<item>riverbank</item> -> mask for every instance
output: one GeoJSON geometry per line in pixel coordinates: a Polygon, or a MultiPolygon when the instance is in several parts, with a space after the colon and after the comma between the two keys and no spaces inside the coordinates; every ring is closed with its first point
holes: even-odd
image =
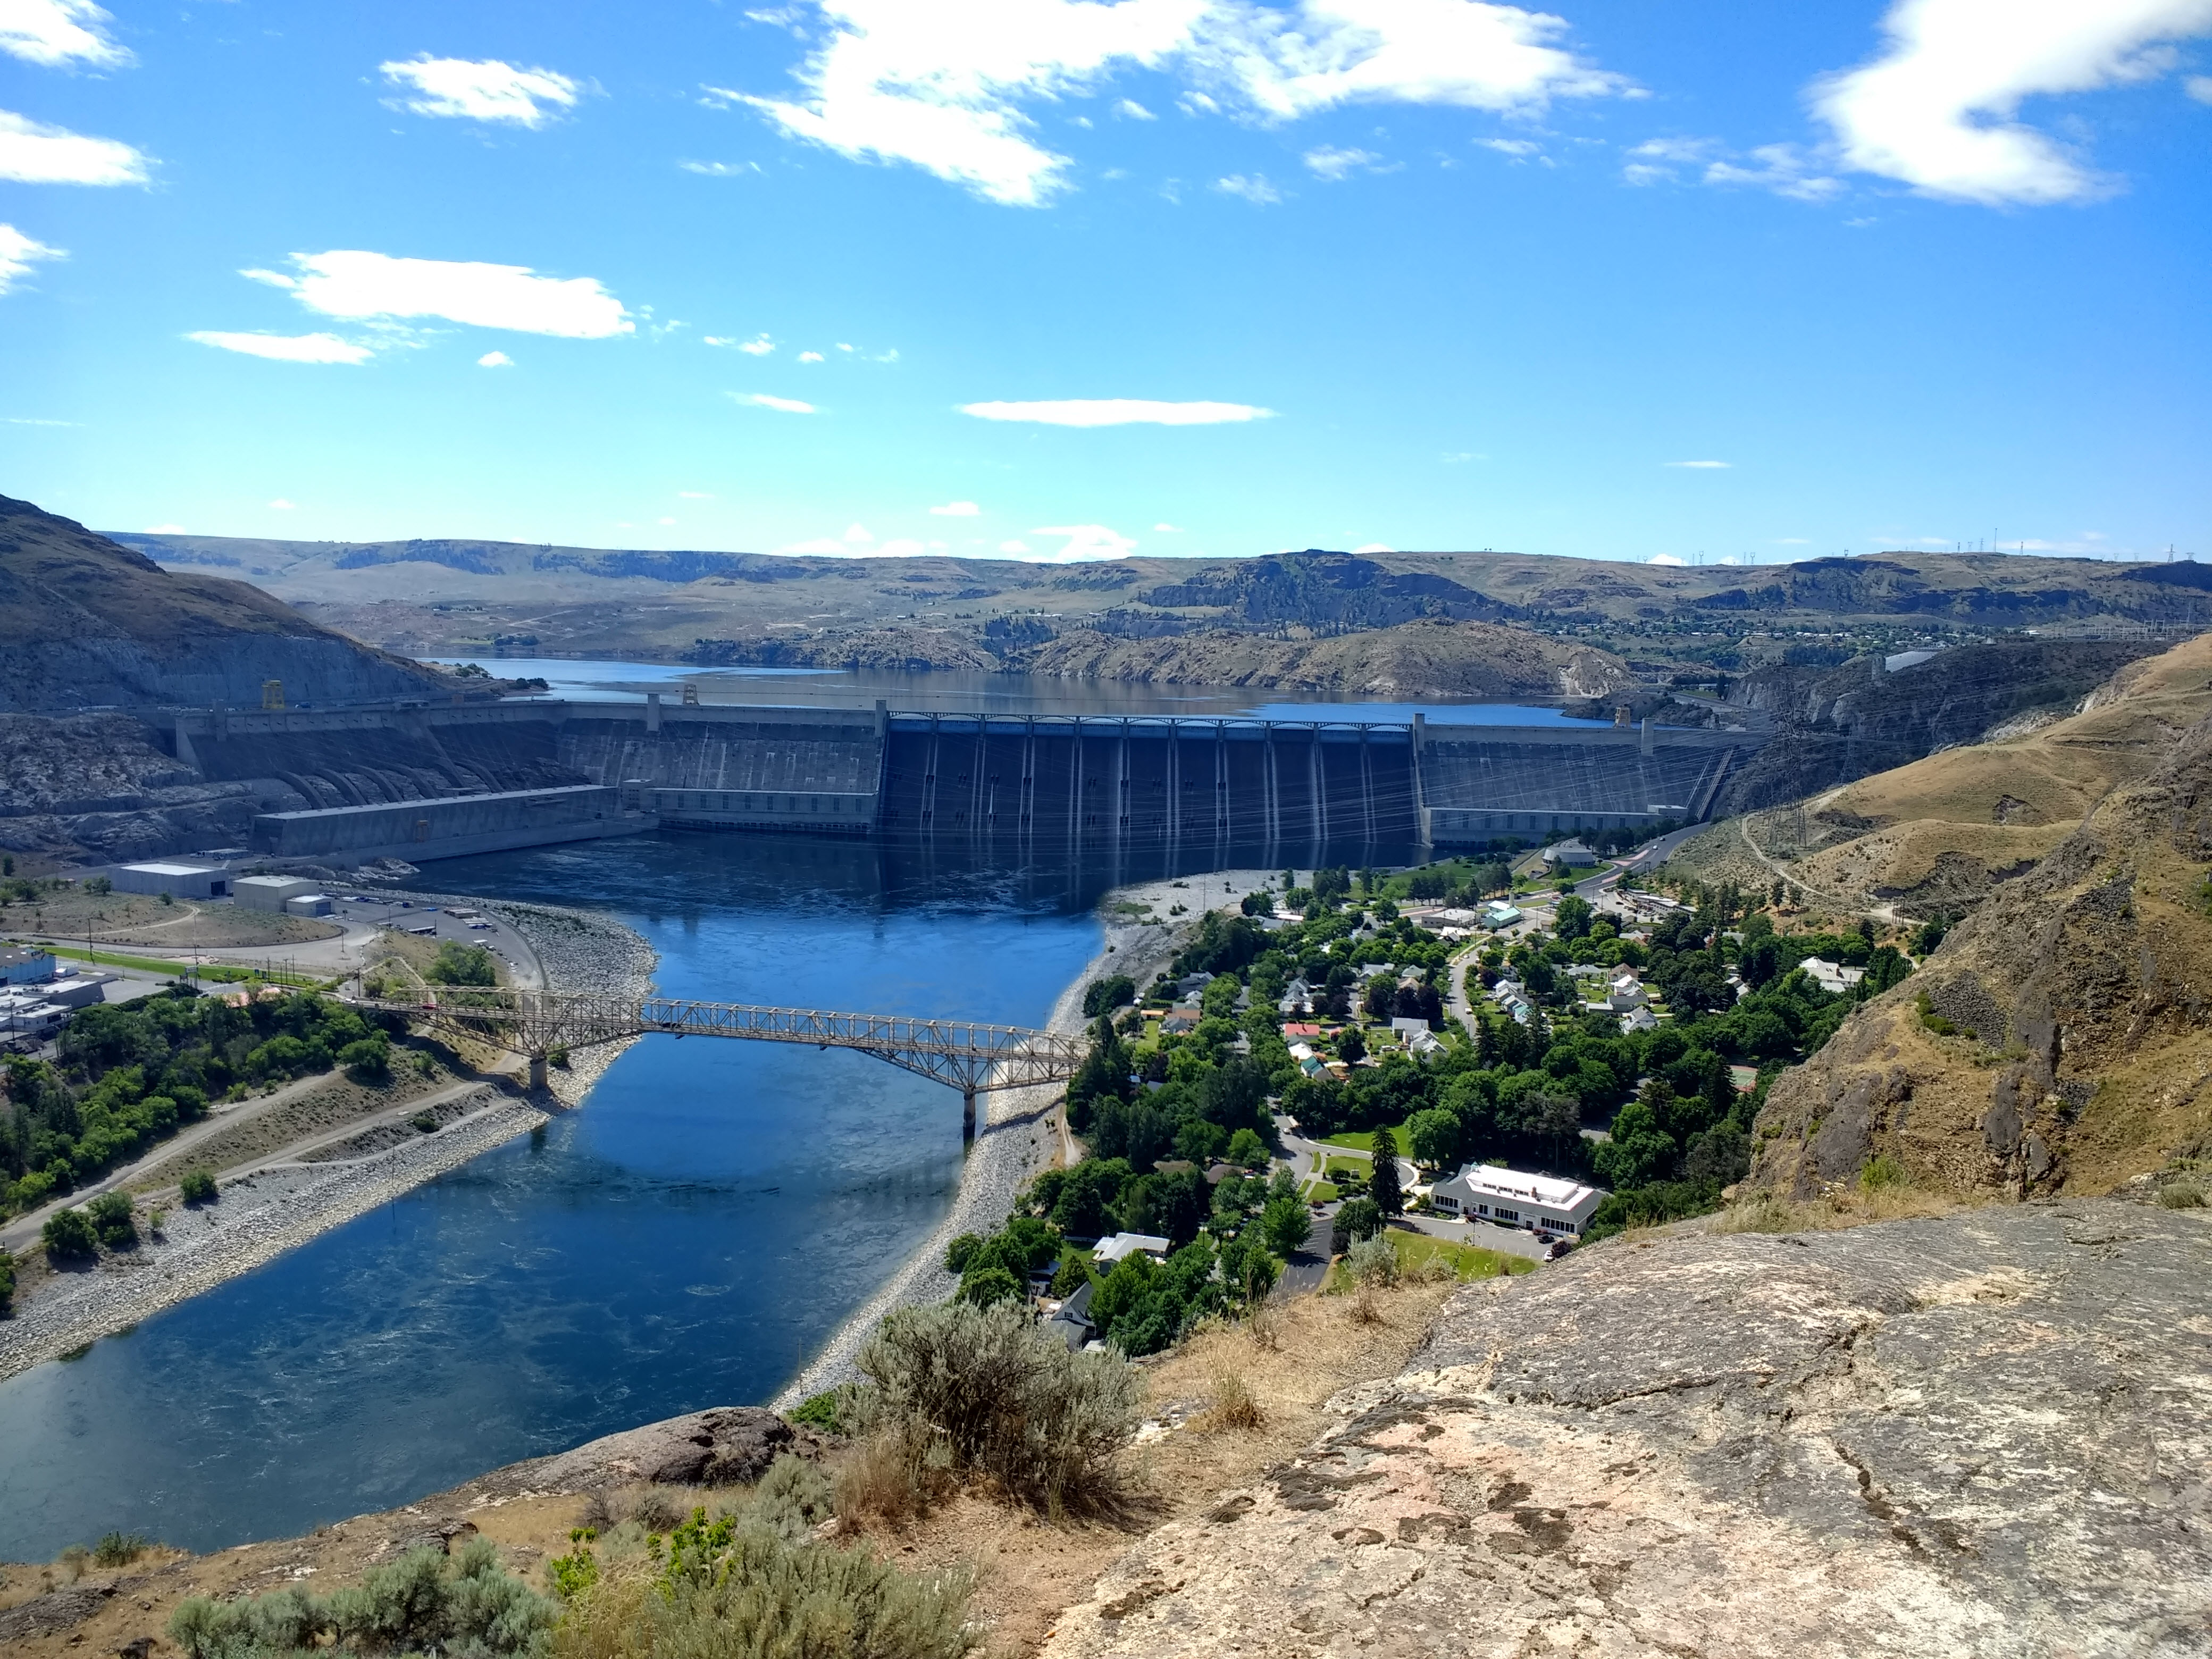
{"type": "MultiPolygon", "coordinates": [[[[944,1268],[945,1248],[961,1233],[993,1233],[1006,1224],[1020,1189],[1039,1172],[1065,1160],[1067,1147],[1060,1107],[1064,1084],[986,1093],[980,1115],[983,1118],[950,1213],[881,1288],[838,1328],[817,1354],[769,1403],[785,1412],[811,1395],[858,1379],[857,1355],[884,1317],[898,1307],[944,1302],[957,1288],[958,1278],[944,1268]]],[[[1266,884],[1276,872],[1249,869],[1151,882],[1111,890],[1097,909],[1104,928],[1103,945],[1057,1000],[1044,1025],[1054,1032],[1079,1033],[1086,1027],[1081,1007],[1085,989],[1098,978],[1127,974],[1144,990],[1184,946],[1206,909],[1236,910],[1244,895],[1266,884]]]]}
{"type": "MultiPolygon", "coordinates": [[[[77,1349],[246,1273],[549,1121],[545,1108],[574,1109],[633,1039],[576,1051],[567,1067],[550,1071],[547,1097],[536,1101],[512,1094],[512,1079],[483,1080],[392,1109],[406,1117],[409,1107],[428,1107],[438,1127],[428,1134],[410,1127],[392,1145],[390,1110],[367,1113],[353,1123],[319,1125],[316,1133],[218,1176],[218,1202],[185,1209],[169,1190],[154,1195],[167,1212],[160,1231],[146,1227],[137,1249],[101,1255],[96,1264],[52,1273],[0,1325],[0,1380],[77,1349]]],[[[409,892],[418,903],[473,903],[496,913],[527,944],[535,959],[527,969],[548,988],[637,995],[647,992],[657,958],[643,938],[609,918],[566,908],[409,892]]]]}

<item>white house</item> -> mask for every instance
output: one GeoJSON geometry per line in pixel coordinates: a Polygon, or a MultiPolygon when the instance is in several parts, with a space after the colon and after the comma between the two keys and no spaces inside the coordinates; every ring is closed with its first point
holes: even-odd
{"type": "Polygon", "coordinates": [[[1476,1164],[1467,1165],[1455,1176],[1434,1184],[1430,1200],[1437,1208],[1457,1213],[1468,1221],[1486,1220],[1511,1226],[1532,1228],[1547,1234],[1579,1236],[1607,1193],[1572,1182],[1476,1164]]]}
{"type": "Polygon", "coordinates": [[[1815,981],[1830,993],[1840,994],[1859,983],[1864,977],[1864,969],[1839,964],[1817,957],[1805,958],[1800,965],[1815,981]]]}
{"type": "Polygon", "coordinates": [[[1624,1035],[1655,1029],[1660,1022],[1647,1006],[1639,1006],[1620,1016],[1620,1027],[1624,1035]]]}
{"type": "Polygon", "coordinates": [[[1125,1232],[1120,1232],[1099,1241],[1093,1252],[1094,1261],[1103,1264],[1117,1263],[1126,1256],[1141,1253],[1164,1260],[1169,1252],[1171,1241],[1164,1237],[1125,1232]]]}
{"type": "Polygon", "coordinates": [[[1598,861],[1595,852],[1578,840],[1569,840],[1544,849],[1542,855],[1545,863],[1553,868],[1567,867],[1592,867],[1598,861]]]}
{"type": "Polygon", "coordinates": [[[1316,994],[1313,988],[1301,976],[1289,981],[1279,1003],[1279,1012],[1287,1015],[1309,1012],[1316,994]]]}
{"type": "Polygon", "coordinates": [[[1639,982],[1632,977],[1626,980],[1616,979],[1608,985],[1606,1005],[1617,1013],[1644,1006],[1649,1000],[1648,994],[1639,982]]]}

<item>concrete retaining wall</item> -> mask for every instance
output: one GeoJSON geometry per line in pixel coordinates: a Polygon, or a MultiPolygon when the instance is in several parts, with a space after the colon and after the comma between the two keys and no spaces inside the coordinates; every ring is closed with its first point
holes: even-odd
{"type": "Polygon", "coordinates": [[[601,786],[579,785],[544,790],[495,793],[390,805],[265,814],[254,819],[254,849],[272,856],[352,861],[387,855],[416,862],[423,860],[626,833],[653,827],[650,817],[623,811],[618,792],[601,786]]]}

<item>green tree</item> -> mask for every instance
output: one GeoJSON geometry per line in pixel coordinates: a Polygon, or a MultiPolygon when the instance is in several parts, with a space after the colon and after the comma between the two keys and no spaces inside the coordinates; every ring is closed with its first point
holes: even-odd
{"type": "Polygon", "coordinates": [[[981,1267],[963,1276],[957,1292],[958,1300],[981,1307],[987,1307],[1000,1302],[1017,1300],[1023,1296],[1023,1285],[1006,1267],[994,1263],[981,1267]]]}
{"type": "Polygon", "coordinates": [[[1560,900],[1556,910],[1555,932],[1559,939],[1572,941],[1584,938],[1590,933],[1595,914],[1594,908],[1588,902],[1575,895],[1571,894],[1560,900]]]}
{"type": "Polygon", "coordinates": [[[5,1317],[11,1310],[12,1299],[16,1285],[16,1264],[13,1254],[4,1249],[0,1249],[0,1317],[5,1317]]]}
{"type": "Polygon", "coordinates": [[[1332,1233],[1332,1255],[1342,1255],[1351,1243],[1374,1237],[1382,1230],[1385,1222],[1381,1212],[1371,1199],[1363,1197],[1348,1200],[1340,1206],[1334,1219],[1332,1233]]]}
{"type": "Polygon", "coordinates": [[[1442,1107],[1414,1114],[1407,1125],[1412,1156],[1418,1164],[1431,1169],[1444,1168],[1458,1158],[1463,1133],[1462,1121],[1453,1112],[1442,1107]]]}
{"type": "Polygon", "coordinates": [[[946,1247],[944,1261],[946,1271],[957,1275],[964,1273],[973,1258],[986,1242],[985,1236],[970,1231],[957,1236],[946,1247]]]}
{"type": "Polygon", "coordinates": [[[1644,1186],[1664,1176],[1671,1170],[1679,1154],[1675,1141],[1662,1130],[1654,1110],[1640,1099],[1624,1105],[1615,1117],[1608,1140],[1596,1148],[1592,1159],[1595,1173],[1610,1190],[1620,1191],[1644,1186]]]}
{"type": "Polygon", "coordinates": [[[1361,1031],[1356,1026],[1345,1029],[1339,1036],[1335,1044],[1339,1057],[1350,1063],[1356,1063],[1367,1056],[1368,1050],[1361,1031]]]}
{"type": "Polygon", "coordinates": [[[1227,1153],[1229,1162],[1248,1169],[1257,1169],[1264,1166],[1270,1159],[1266,1144],[1255,1132],[1249,1127],[1238,1128],[1230,1139],[1227,1153]]]}
{"type": "Polygon", "coordinates": [[[180,1182],[180,1194],[186,1206],[196,1206],[216,1200],[217,1194],[216,1182],[212,1173],[204,1169],[197,1169],[185,1172],[180,1182]]]}
{"type": "Polygon", "coordinates": [[[1261,1232],[1268,1250],[1275,1256],[1286,1260],[1306,1245],[1312,1233],[1312,1223],[1308,1206],[1295,1196],[1270,1198],[1261,1217],[1261,1232]]]}
{"type": "Polygon", "coordinates": [[[1395,1133],[1386,1127],[1375,1131],[1373,1145],[1373,1171],[1370,1182],[1370,1197],[1384,1217],[1402,1214],[1405,1201],[1397,1164],[1399,1150],[1395,1133]]]}
{"type": "Polygon", "coordinates": [[[97,1254],[97,1237],[92,1218],[82,1209],[64,1208],[50,1216],[42,1225],[41,1242],[50,1261],[60,1261],[86,1259],[97,1254]]]}
{"type": "Polygon", "coordinates": [[[86,1207],[100,1243],[112,1249],[124,1249],[135,1246],[138,1241],[134,1224],[132,1200],[125,1194],[111,1190],[93,1199],[86,1207]]]}
{"type": "Polygon", "coordinates": [[[459,986],[490,987],[497,983],[494,959],[486,947],[449,941],[441,944],[435,958],[422,975],[427,981],[459,986]]]}
{"type": "Polygon", "coordinates": [[[334,1057],[356,1081],[370,1084],[384,1081],[389,1077],[390,1048],[388,1041],[380,1032],[372,1036],[356,1040],[340,1048],[334,1057]]]}

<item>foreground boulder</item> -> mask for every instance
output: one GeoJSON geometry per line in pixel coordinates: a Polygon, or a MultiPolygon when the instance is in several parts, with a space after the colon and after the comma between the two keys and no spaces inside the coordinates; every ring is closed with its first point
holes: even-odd
{"type": "Polygon", "coordinates": [[[1540,1655],[1785,1656],[2151,1655],[2212,1652],[2212,1322],[2203,1313],[2212,1228],[2207,1215],[2106,1200],[2056,1201],[1824,1234],[1694,1236],[1600,1248],[1540,1274],[1463,1291],[1405,1374],[1340,1397],[1343,1424],[1255,1486],[1151,1535],[1060,1620],[1047,1659],[1183,1655],[1540,1655]]]}
{"type": "Polygon", "coordinates": [[[820,1437],[801,1433],[773,1411],[754,1407],[714,1407],[611,1435],[547,1458],[513,1467],[513,1484],[541,1492],[580,1491],[632,1482],[691,1486],[748,1484],[760,1480],[778,1455],[787,1452],[812,1455],[820,1437]]]}

